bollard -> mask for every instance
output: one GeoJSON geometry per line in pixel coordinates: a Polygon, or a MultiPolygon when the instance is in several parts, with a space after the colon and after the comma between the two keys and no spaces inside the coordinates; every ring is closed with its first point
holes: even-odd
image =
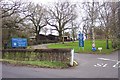
{"type": "Polygon", "coordinates": [[[102,48],[103,47],[99,47],[98,49],[101,53],[102,48]]]}
{"type": "Polygon", "coordinates": [[[74,49],[71,49],[71,56],[70,65],[73,66],[74,58],[74,49]]]}

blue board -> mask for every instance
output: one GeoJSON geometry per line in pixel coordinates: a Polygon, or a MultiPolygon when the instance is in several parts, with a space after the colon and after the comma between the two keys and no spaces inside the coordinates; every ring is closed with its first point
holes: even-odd
{"type": "Polygon", "coordinates": [[[25,38],[12,38],[12,48],[18,48],[23,47],[27,47],[27,39],[25,38]]]}
{"type": "Polygon", "coordinates": [[[96,48],[94,47],[92,47],[92,51],[96,51],[96,48]]]}
{"type": "Polygon", "coordinates": [[[80,33],[79,36],[79,47],[84,47],[84,37],[82,33],[80,33]]]}

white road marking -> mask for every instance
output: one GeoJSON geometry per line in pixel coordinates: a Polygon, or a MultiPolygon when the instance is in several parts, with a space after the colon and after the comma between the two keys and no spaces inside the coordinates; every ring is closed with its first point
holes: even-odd
{"type": "Polygon", "coordinates": [[[106,67],[107,65],[108,64],[104,64],[103,67],[106,67]]]}
{"type": "MultiPolygon", "coordinates": [[[[112,66],[114,68],[120,68],[119,63],[120,65],[120,61],[116,60],[109,59],[105,58],[98,58],[96,59],[107,61],[112,61],[117,63],[112,66]]],[[[104,63],[98,64],[97,62],[97,64],[93,66],[98,67],[106,67],[108,65],[106,64],[102,64],[104,63]]]]}
{"type": "Polygon", "coordinates": [[[99,58],[97,59],[108,61],[113,61],[118,62],[118,60],[114,60],[105,58],[99,58]]]}
{"type": "Polygon", "coordinates": [[[93,66],[98,67],[106,67],[108,65],[106,64],[101,63],[103,64],[101,64],[97,63],[97,64],[93,66]]]}
{"type": "Polygon", "coordinates": [[[112,66],[114,67],[119,66],[120,61],[119,61],[114,65],[112,66]]]}

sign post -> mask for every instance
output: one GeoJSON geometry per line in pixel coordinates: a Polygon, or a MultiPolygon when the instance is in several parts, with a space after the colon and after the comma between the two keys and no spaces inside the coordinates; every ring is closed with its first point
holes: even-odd
{"type": "Polygon", "coordinates": [[[83,33],[80,32],[79,35],[79,47],[82,47],[83,51],[84,49],[84,37],[83,33]]]}
{"type": "Polygon", "coordinates": [[[12,48],[26,48],[27,46],[27,39],[25,38],[12,38],[11,40],[12,44],[12,48]]]}

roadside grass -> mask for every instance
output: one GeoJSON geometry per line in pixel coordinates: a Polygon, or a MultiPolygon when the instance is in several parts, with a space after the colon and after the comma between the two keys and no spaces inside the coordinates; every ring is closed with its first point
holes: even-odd
{"type": "Polygon", "coordinates": [[[79,46],[78,42],[79,43],[78,41],[72,42],[65,42],[64,44],[60,43],[56,44],[50,44],[49,43],[48,48],[70,48],[74,49],[76,53],[87,53],[100,54],[108,54],[113,53],[111,52],[115,50],[112,48],[112,44],[110,40],[109,41],[109,49],[106,49],[106,40],[97,40],[95,41],[96,45],[97,51],[93,52],[92,49],[92,40],[85,40],[84,45],[84,50],[80,47],[79,46]],[[100,52],[98,49],[98,47],[102,47],[102,51],[100,52]]]}
{"type": "Polygon", "coordinates": [[[0,62],[7,63],[15,65],[17,65],[21,66],[19,65],[24,66],[31,66],[35,67],[48,68],[68,68],[69,67],[67,63],[57,62],[59,61],[54,62],[46,61],[19,61],[7,59],[1,59],[0,62]]]}

